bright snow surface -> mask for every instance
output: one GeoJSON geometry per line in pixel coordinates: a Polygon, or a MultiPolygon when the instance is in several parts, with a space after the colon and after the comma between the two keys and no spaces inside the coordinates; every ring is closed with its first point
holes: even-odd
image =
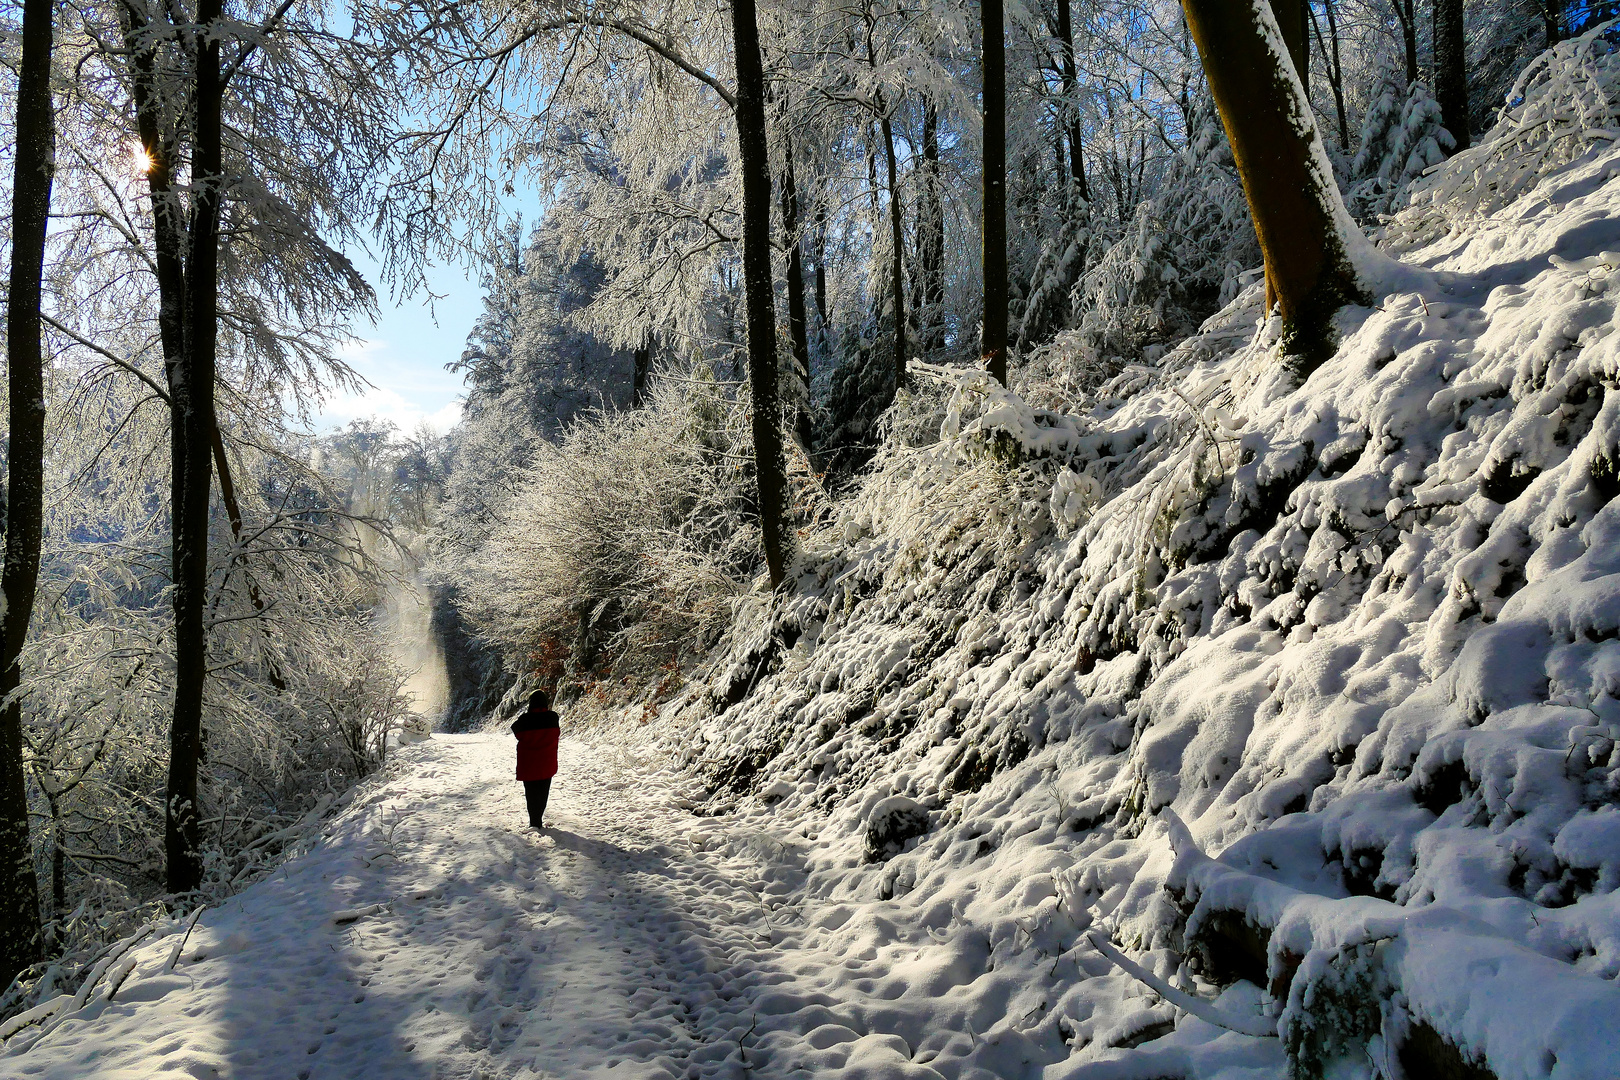
{"type": "MultiPolygon", "coordinates": [[[[182,922],[161,926],[95,987],[84,1007],[53,1027],[14,1036],[0,1059],[0,1076],[57,1080],[193,1077],[408,1080],[438,1078],[835,1076],[875,1080],[980,1079],[1038,1074],[1049,1056],[1001,1019],[1026,990],[1031,966],[1056,969],[1050,956],[1016,942],[1016,963],[966,916],[975,885],[954,892],[923,926],[900,927],[885,917],[885,902],[816,898],[807,883],[804,836],[773,836],[737,818],[721,821],[692,816],[678,776],[627,750],[565,740],[545,832],[528,831],[508,735],[443,736],[402,750],[385,775],[361,787],[311,850],[199,919],[188,937],[182,922]]],[[[1275,1040],[1244,1039],[1189,1018],[1143,1062],[1210,1063],[1209,1076],[1279,1075],[1282,1057],[1275,1040]]],[[[1092,955],[1061,964],[1065,981],[1093,972],[1093,995],[1106,986],[1137,1028],[1166,1020],[1169,1008],[1092,955]]],[[[1227,994],[1227,1007],[1245,1009],[1258,999],[1252,990],[1227,994]]]]}
{"type": "Polygon", "coordinates": [[[329,824],[325,841],[203,919],[168,975],[179,926],[111,964],[58,1018],[10,1036],[0,1075],[54,1077],[791,1077],[1097,1080],[1481,1077],[1516,1080],[1620,1078],[1620,200],[1620,54],[1591,34],[1560,47],[1549,77],[1477,147],[1442,167],[1383,239],[1406,264],[1369,307],[1343,311],[1339,352],[1302,382],[1280,367],[1253,288],[1155,366],[1134,368],[1065,416],[995,390],[945,420],[939,442],[890,456],[830,527],[805,541],[790,589],[743,612],[718,662],[645,728],[628,716],[625,737],[566,744],[552,835],[526,834],[506,736],[442,737],[406,750],[329,824]],[[1222,926],[1252,932],[1249,980],[1213,987],[1189,963],[1222,926]],[[974,451],[974,437],[1059,468],[1018,474],[974,451]],[[1402,1065],[1426,1043],[1451,1069],[1402,1065]]]}
{"type": "Polygon", "coordinates": [[[872,1035],[864,1008],[844,1009],[811,988],[854,957],[816,944],[824,933],[782,900],[804,878],[780,847],[719,829],[677,806],[666,776],[647,772],[622,753],[565,741],[545,833],[528,831],[509,736],[442,736],[402,751],[387,776],[364,787],[311,851],[199,919],[171,975],[162,973],[184,927],[148,941],[110,1003],[98,989],[90,1006],[40,1039],[15,1038],[0,1066],[5,1077],[117,1080],[160,1077],[343,1078],[744,1076],[770,1058],[770,1074],[791,1075],[795,1063],[822,1075],[935,1076],[906,1062],[915,1050],[894,1035],[872,1035]]]}

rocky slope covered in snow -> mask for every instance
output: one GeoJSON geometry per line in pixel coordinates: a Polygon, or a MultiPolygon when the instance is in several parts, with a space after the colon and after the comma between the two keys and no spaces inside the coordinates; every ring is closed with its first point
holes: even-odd
{"type": "Polygon", "coordinates": [[[1303,380],[1280,364],[1256,285],[1153,367],[1131,368],[1088,398],[1048,411],[960,374],[939,443],[888,452],[833,526],[809,537],[791,590],[744,618],[711,678],[668,706],[652,731],[707,778],[702,807],[759,826],[804,858],[820,924],[848,949],[847,971],[823,988],[880,1032],[928,1021],[964,1035],[913,1055],[914,1075],[1096,1077],[1257,1075],[1603,1077],[1620,1075],[1620,598],[1620,163],[1614,132],[1620,65],[1603,35],[1587,35],[1529,71],[1516,106],[1480,145],[1432,174],[1380,240],[1405,263],[1373,308],[1343,311],[1338,354],[1303,380]],[[1108,955],[1123,948],[1155,991],[1108,955]],[[1233,1034],[1258,1022],[1281,1038],[1233,1034]]]}

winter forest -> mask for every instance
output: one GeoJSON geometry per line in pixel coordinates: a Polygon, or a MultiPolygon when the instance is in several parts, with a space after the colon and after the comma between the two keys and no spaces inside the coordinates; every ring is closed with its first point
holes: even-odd
{"type": "Polygon", "coordinates": [[[1613,1080],[1620,1075],[1620,105],[1620,10],[1576,0],[375,0],[16,0],[1,13],[6,393],[0,588],[0,1077],[867,1078],[874,1080],[1613,1080]],[[445,435],[369,420],[321,427],[322,403],[365,382],[344,351],[388,302],[430,303],[434,265],[474,273],[484,304],[464,350],[441,360],[465,384],[461,420],[445,435]],[[526,830],[509,729],[538,689],[562,718],[546,827],[526,830]]]}

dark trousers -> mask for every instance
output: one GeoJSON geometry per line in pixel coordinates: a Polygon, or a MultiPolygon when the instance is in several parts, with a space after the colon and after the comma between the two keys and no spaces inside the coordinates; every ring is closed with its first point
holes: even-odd
{"type": "Polygon", "coordinates": [[[541,827],[543,815],[546,808],[552,781],[550,777],[535,781],[524,781],[525,795],[527,803],[530,825],[537,828],[541,827]]]}

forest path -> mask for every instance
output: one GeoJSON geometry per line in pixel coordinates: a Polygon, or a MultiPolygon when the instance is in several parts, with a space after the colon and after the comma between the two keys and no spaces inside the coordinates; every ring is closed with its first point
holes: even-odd
{"type": "MultiPolygon", "coordinates": [[[[641,766],[621,750],[565,740],[545,834],[526,830],[520,785],[511,779],[512,743],[502,735],[441,736],[402,751],[385,780],[372,782],[330,825],[320,845],[200,919],[172,975],[162,971],[178,935],[149,942],[111,1002],[94,1003],[23,1052],[27,1037],[14,1038],[0,1061],[0,1075],[45,1078],[226,1077],[256,1080],[635,1077],[758,1076],[757,997],[769,986],[792,982],[773,943],[792,913],[766,914],[804,881],[782,846],[729,834],[679,808],[669,775],[641,766]]],[[[777,1020],[811,1000],[781,985],[777,1020]]],[[[809,975],[831,957],[799,969],[809,975]]]]}

